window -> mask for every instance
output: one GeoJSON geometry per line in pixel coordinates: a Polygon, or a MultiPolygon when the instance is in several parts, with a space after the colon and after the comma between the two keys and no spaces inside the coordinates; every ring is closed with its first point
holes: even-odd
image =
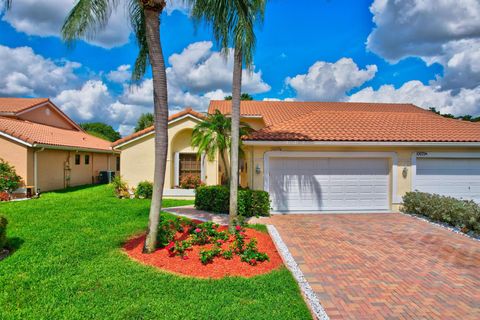
{"type": "Polygon", "coordinates": [[[90,155],[85,155],[84,160],[85,165],[89,165],[90,161],[90,155]]]}
{"type": "Polygon", "coordinates": [[[80,165],[80,160],[81,162],[80,158],[80,154],[75,154],[75,165],[80,165]]]}
{"type": "Polygon", "coordinates": [[[120,158],[118,155],[116,158],[116,171],[120,171],[120,158]]]}
{"type": "Polygon", "coordinates": [[[188,174],[192,174],[197,176],[200,177],[201,173],[201,163],[200,159],[198,159],[196,154],[189,154],[183,153],[179,155],[179,178],[181,182],[182,178],[182,177],[188,174]]]}

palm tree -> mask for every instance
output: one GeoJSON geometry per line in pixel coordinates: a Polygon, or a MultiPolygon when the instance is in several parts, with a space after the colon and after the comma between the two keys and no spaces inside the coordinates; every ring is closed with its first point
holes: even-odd
{"type": "Polygon", "coordinates": [[[254,27],[256,22],[263,22],[266,0],[191,0],[193,5],[192,10],[192,16],[197,23],[203,20],[212,27],[214,36],[216,40],[223,50],[224,54],[229,54],[231,44],[234,48],[234,54],[232,92],[232,109],[231,146],[230,165],[231,163],[229,226],[231,232],[237,223],[238,172],[238,162],[240,115],[241,86],[242,80],[242,67],[244,62],[249,71],[253,66],[253,55],[256,41],[254,27]]]}
{"type": "MultiPolygon", "coordinates": [[[[156,250],[157,237],[165,176],[168,142],[168,113],[167,82],[165,66],[160,37],[160,17],[166,5],[166,0],[130,0],[125,2],[128,10],[130,22],[134,31],[139,50],[132,75],[132,80],[139,81],[144,75],[149,62],[152,69],[153,86],[155,140],[155,160],[153,193],[149,216],[149,221],[144,248],[144,253],[150,253],[156,250]]],[[[118,0],[79,0],[69,14],[62,28],[62,38],[71,45],[75,40],[82,38],[92,38],[100,30],[106,27],[110,15],[117,5],[118,0]]]]}
{"type": "MultiPolygon", "coordinates": [[[[196,125],[192,133],[192,138],[191,143],[192,147],[197,148],[197,153],[199,157],[205,154],[209,161],[213,161],[217,153],[219,154],[224,168],[225,168],[225,179],[222,179],[222,183],[231,180],[225,155],[230,150],[231,142],[231,118],[227,117],[218,110],[215,110],[215,113],[208,115],[203,121],[196,125]]],[[[241,123],[239,131],[241,136],[247,135],[252,132],[252,128],[247,123],[241,123]]],[[[239,153],[243,155],[242,146],[240,142],[239,149],[239,153]]]]}

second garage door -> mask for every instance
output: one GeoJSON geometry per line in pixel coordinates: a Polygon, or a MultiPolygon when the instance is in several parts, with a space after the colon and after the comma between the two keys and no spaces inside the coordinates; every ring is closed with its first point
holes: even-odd
{"type": "Polygon", "coordinates": [[[338,158],[282,158],[269,158],[269,192],[272,199],[273,211],[299,212],[322,211],[354,211],[389,210],[389,174],[388,159],[382,159],[370,158],[366,159],[338,158]]]}
{"type": "Polygon", "coordinates": [[[480,159],[462,159],[428,158],[424,159],[418,158],[416,164],[416,179],[414,189],[425,192],[449,196],[461,199],[473,200],[480,203],[480,159]]]}

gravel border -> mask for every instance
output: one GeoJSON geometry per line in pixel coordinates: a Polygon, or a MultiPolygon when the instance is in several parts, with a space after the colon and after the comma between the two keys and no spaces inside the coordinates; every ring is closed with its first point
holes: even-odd
{"type": "Polygon", "coordinates": [[[267,224],[267,228],[270,235],[272,239],[289,270],[290,270],[298,284],[312,312],[317,319],[322,320],[329,320],[329,318],[313,290],[291,254],[276,228],[273,225],[267,224]]]}
{"type": "Polygon", "coordinates": [[[423,221],[436,226],[450,231],[460,235],[471,239],[475,241],[479,241],[480,243],[480,236],[477,236],[472,234],[468,234],[460,231],[460,229],[449,225],[445,223],[435,221],[428,218],[420,215],[402,212],[400,212],[401,214],[412,217],[419,220],[423,221]]]}

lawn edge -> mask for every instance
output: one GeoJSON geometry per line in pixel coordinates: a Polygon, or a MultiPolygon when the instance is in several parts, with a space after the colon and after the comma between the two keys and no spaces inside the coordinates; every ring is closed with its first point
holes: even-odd
{"type": "Polygon", "coordinates": [[[318,298],[294,259],[280,235],[277,229],[272,224],[267,224],[267,229],[284,262],[286,266],[290,271],[298,284],[302,292],[302,294],[311,312],[316,319],[323,320],[329,320],[328,316],[321,304],[318,298]]]}

